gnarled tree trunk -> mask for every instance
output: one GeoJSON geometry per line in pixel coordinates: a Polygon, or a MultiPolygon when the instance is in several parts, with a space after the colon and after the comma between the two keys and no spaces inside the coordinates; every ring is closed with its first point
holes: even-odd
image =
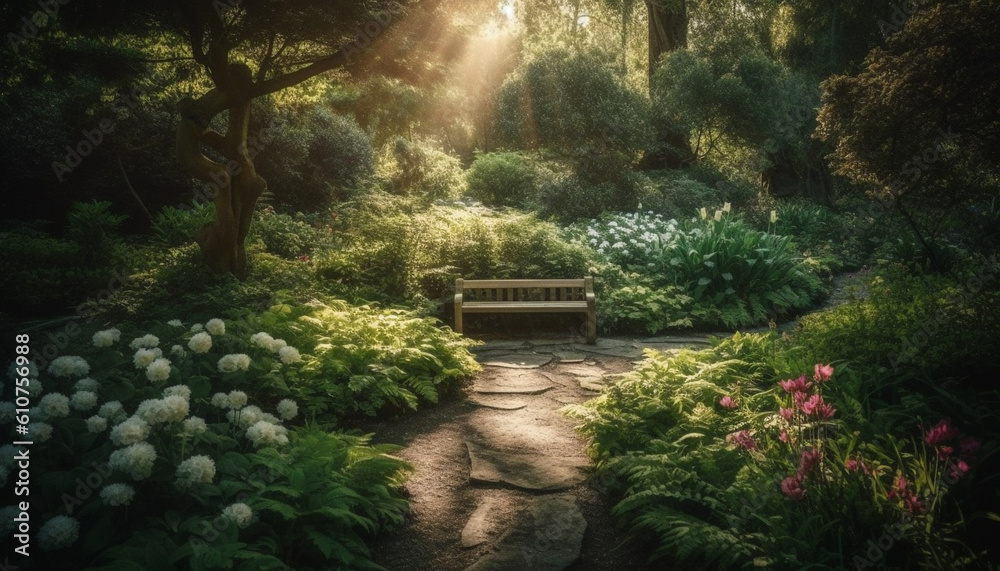
{"type": "MultiPolygon", "coordinates": [[[[652,89],[653,77],[662,54],[687,47],[687,33],[688,19],[686,9],[686,0],[645,0],[648,22],[648,78],[652,89]]],[[[695,158],[691,148],[689,134],[681,129],[666,125],[658,125],[656,129],[656,148],[646,153],[639,166],[644,169],[680,168],[695,158]]]]}
{"type": "Polygon", "coordinates": [[[266,188],[266,181],[258,175],[248,151],[247,143],[250,114],[250,71],[244,66],[232,65],[228,89],[215,88],[196,100],[188,98],[181,101],[178,106],[181,116],[176,139],[177,152],[182,167],[194,177],[211,185],[215,190],[215,218],[198,232],[196,239],[210,268],[217,273],[231,273],[242,279],[247,275],[247,262],[245,242],[251,223],[256,202],[266,188]],[[225,136],[207,127],[213,118],[228,109],[228,125],[225,136]],[[226,159],[225,164],[213,161],[204,154],[201,146],[206,144],[226,159]]]}

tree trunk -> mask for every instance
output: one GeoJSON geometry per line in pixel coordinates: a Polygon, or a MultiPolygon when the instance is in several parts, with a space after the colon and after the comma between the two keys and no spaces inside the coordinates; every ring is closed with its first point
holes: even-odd
{"type": "Polygon", "coordinates": [[[197,100],[184,99],[177,105],[182,117],[177,132],[177,152],[182,167],[197,179],[212,185],[214,191],[215,218],[198,232],[196,239],[210,268],[218,274],[231,273],[241,279],[246,278],[248,268],[244,242],[249,231],[256,202],[266,188],[266,181],[258,175],[248,151],[247,142],[250,116],[249,79],[247,74],[245,83],[234,93],[214,89],[197,100]],[[228,126],[225,136],[207,127],[211,119],[228,108],[228,126]],[[203,144],[212,148],[226,159],[225,165],[210,159],[201,151],[203,144]]]}
{"type": "MultiPolygon", "coordinates": [[[[652,89],[654,75],[661,56],[673,50],[687,48],[687,28],[688,22],[685,0],[645,0],[648,16],[648,78],[652,89]]],[[[694,159],[691,147],[689,133],[670,125],[656,125],[656,146],[645,153],[638,167],[645,170],[671,168],[681,168],[694,159]]]]}

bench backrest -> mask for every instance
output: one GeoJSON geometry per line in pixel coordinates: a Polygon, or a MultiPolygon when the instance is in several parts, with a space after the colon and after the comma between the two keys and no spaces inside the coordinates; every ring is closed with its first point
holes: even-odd
{"type": "Polygon", "coordinates": [[[592,277],[578,279],[503,280],[464,280],[460,278],[456,280],[456,293],[462,294],[465,301],[540,301],[585,301],[588,293],[593,292],[592,277]]]}

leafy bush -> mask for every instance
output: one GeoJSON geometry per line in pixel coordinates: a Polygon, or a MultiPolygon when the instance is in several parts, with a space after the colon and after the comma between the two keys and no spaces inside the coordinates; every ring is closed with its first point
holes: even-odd
{"type": "Polygon", "coordinates": [[[397,194],[418,196],[428,201],[443,200],[455,200],[462,197],[466,191],[466,181],[459,159],[423,142],[410,142],[400,136],[385,145],[380,155],[377,178],[387,190],[397,194]]]}
{"type": "Polygon", "coordinates": [[[640,174],[621,169],[612,164],[602,164],[588,163],[594,168],[592,172],[563,173],[547,180],[542,188],[539,202],[541,215],[568,221],[574,221],[583,218],[594,218],[605,212],[615,212],[634,211],[639,207],[643,200],[647,200],[652,192],[647,179],[640,174]]]}
{"type": "Polygon", "coordinates": [[[214,214],[214,205],[210,202],[193,201],[191,208],[179,208],[171,206],[163,207],[155,216],[151,225],[154,243],[164,247],[175,247],[193,242],[197,231],[206,224],[212,221],[214,214]]]}
{"type": "MultiPolygon", "coordinates": [[[[34,406],[31,411],[32,465],[44,476],[32,484],[33,519],[38,517],[35,557],[44,568],[77,567],[82,562],[105,569],[129,567],[211,569],[239,564],[280,569],[327,567],[375,569],[365,542],[376,533],[403,520],[407,507],[396,490],[412,467],[390,455],[398,446],[369,446],[367,438],[323,431],[329,418],[315,417],[316,405],[280,398],[280,389],[307,374],[316,355],[259,332],[251,336],[246,323],[212,320],[189,329],[178,321],[153,326],[153,332],[132,339],[116,328],[95,332],[90,347],[72,344],[34,379],[24,358],[13,371],[27,382],[34,406]],[[299,426],[303,415],[309,417],[309,428],[299,426]]],[[[15,448],[6,445],[2,459],[6,479],[15,448]]],[[[403,372],[421,373],[403,359],[396,362],[403,372]]]]}
{"type": "Polygon", "coordinates": [[[668,329],[692,326],[690,311],[691,298],[683,294],[681,289],[673,286],[663,287],[656,287],[647,280],[637,280],[637,283],[612,288],[606,287],[601,291],[600,303],[598,307],[598,323],[603,330],[609,332],[634,332],[652,334],[668,329]]]}
{"type": "Polygon", "coordinates": [[[265,208],[260,214],[256,216],[250,232],[250,239],[258,239],[262,241],[267,252],[286,259],[291,259],[310,255],[324,242],[322,233],[302,220],[289,215],[276,213],[270,208],[265,208]]]}
{"type": "Polygon", "coordinates": [[[3,292],[3,312],[11,315],[22,316],[52,315],[80,302],[89,281],[77,267],[80,256],[80,247],[76,243],[52,237],[37,231],[23,229],[3,234],[0,238],[0,286],[3,292]]]}
{"type": "Polygon", "coordinates": [[[499,206],[522,207],[537,199],[540,186],[540,170],[531,159],[520,153],[504,152],[495,152],[478,155],[466,174],[470,196],[489,206],[499,206]]]}
{"type": "Polygon", "coordinates": [[[773,382],[802,365],[801,351],[774,335],[737,335],[703,351],[651,352],[635,371],[624,375],[595,400],[564,408],[567,414],[581,420],[580,431],[592,439],[591,450],[605,476],[600,479],[625,495],[613,510],[637,536],[653,538],[655,547],[650,560],[668,560],[684,566],[727,569],[745,566],[747,562],[784,569],[815,565],[831,568],[882,566],[901,568],[943,560],[954,566],[970,563],[977,557],[959,542],[963,528],[961,510],[950,506],[968,497],[977,475],[971,471],[975,458],[990,455],[978,452],[979,440],[959,434],[946,420],[924,433],[924,442],[911,445],[891,436],[861,437],[854,429],[863,416],[849,368],[834,379],[834,366],[814,365],[811,379],[793,372],[789,380],[773,382]],[[891,528],[893,544],[875,543],[891,528]]]}
{"type": "Polygon", "coordinates": [[[106,263],[106,258],[110,255],[115,239],[114,233],[127,216],[121,215],[115,215],[110,212],[111,202],[94,200],[88,203],[82,202],[74,202],[67,217],[66,237],[80,245],[81,250],[88,262],[101,262],[106,263]]]}

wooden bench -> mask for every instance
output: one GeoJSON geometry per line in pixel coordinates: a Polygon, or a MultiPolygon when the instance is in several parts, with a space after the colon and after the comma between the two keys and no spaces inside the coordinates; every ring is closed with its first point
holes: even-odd
{"type": "Polygon", "coordinates": [[[463,333],[463,313],[543,313],[554,312],[587,313],[586,335],[588,344],[596,344],[596,299],[593,290],[593,277],[577,279],[509,280],[456,280],[455,307],[455,332],[463,333]]]}

